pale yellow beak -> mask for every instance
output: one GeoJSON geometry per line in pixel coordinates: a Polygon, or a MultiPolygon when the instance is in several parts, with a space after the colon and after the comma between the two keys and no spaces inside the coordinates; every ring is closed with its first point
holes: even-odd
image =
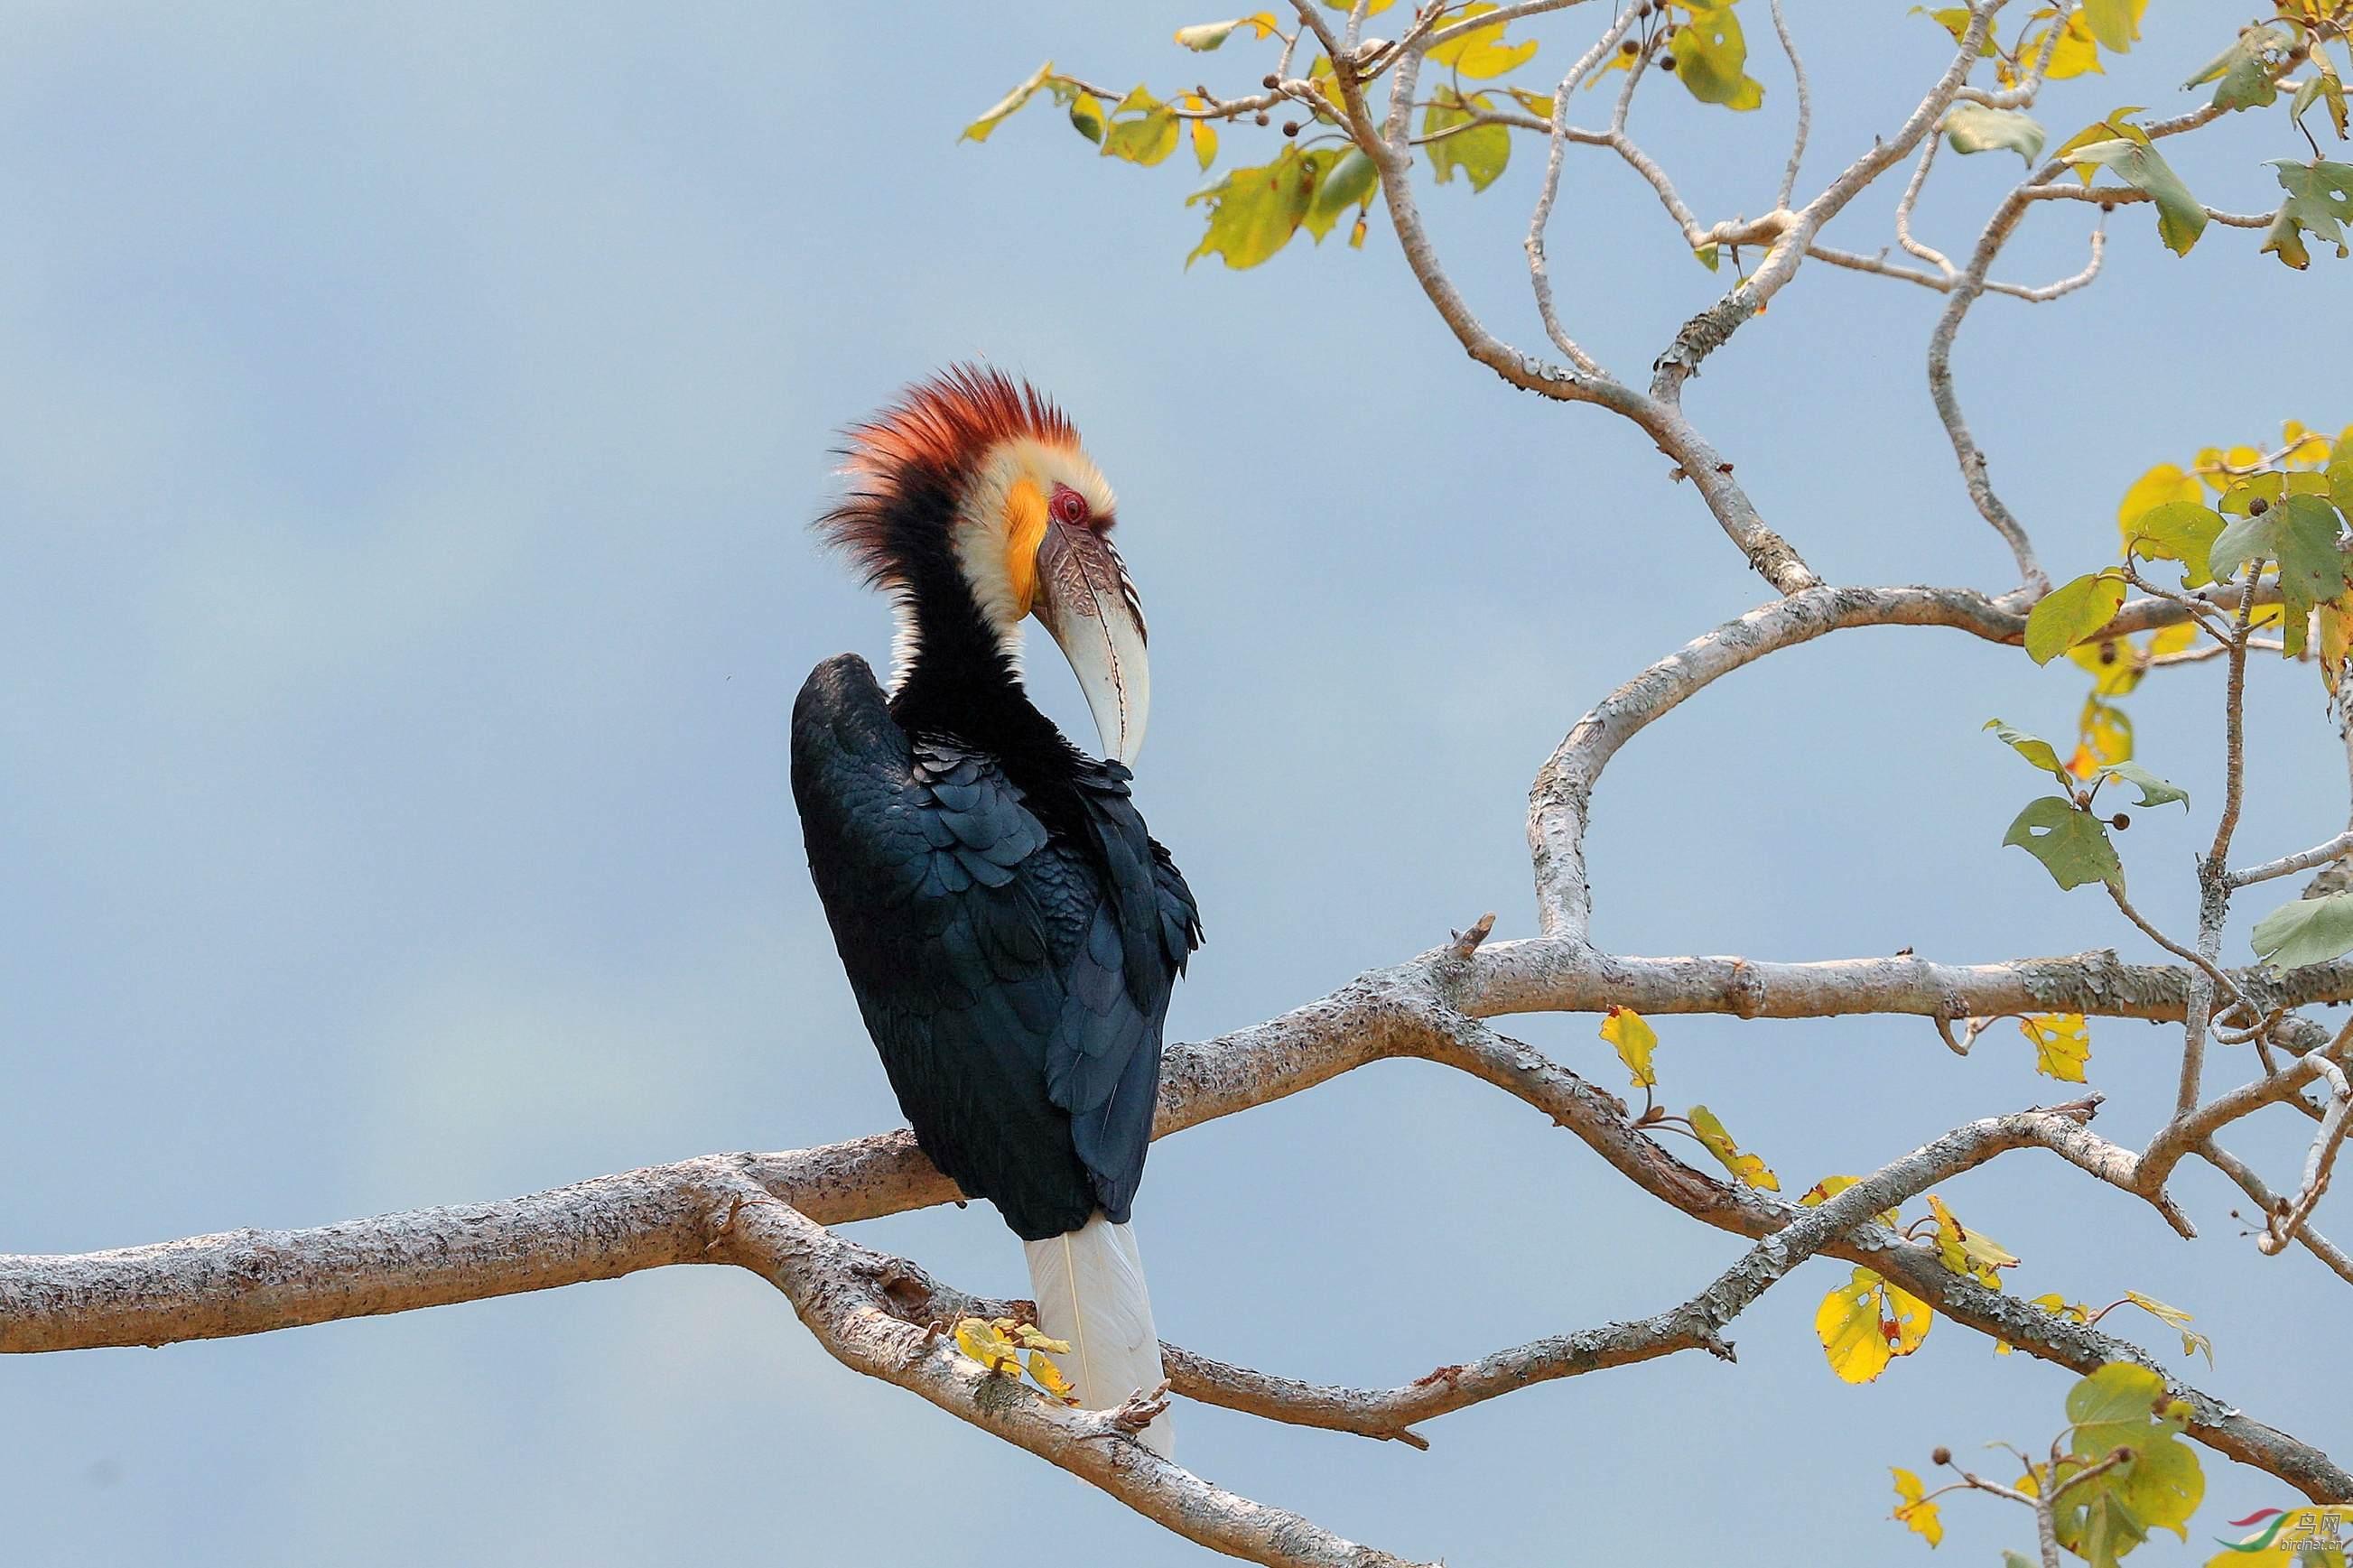
{"type": "Polygon", "coordinates": [[[1116,552],[1106,538],[1092,529],[1050,523],[1037,552],[1037,586],[1031,611],[1059,644],[1073,669],[1097,725],[1104,755],[1132,767],[1143,742],[1150,701],[1145,626],[1139,600],[1116,552]]]}

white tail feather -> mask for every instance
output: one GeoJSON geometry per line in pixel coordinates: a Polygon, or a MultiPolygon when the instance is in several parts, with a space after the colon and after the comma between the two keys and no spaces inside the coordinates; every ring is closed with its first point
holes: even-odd
{"type": "MultiPolygon", "coordinates": [[[[1162,1363],[1140,1256],[1130,1225],[1111,1223],[1098,1211],[1082,1229],[1040,1241],[1024,1242],[1041,1331],[1072,1345],[1070,1353],[1055,1358],[1086,1409],[1114,1408],[1138,1390],[1149,1394],[1164,1380],[1162,1363]]],[[[1165,1458],[1172,1455],[1174,1429],[1165,1413],[1140,1433],[1141,1439],[1165,1458]]]]}

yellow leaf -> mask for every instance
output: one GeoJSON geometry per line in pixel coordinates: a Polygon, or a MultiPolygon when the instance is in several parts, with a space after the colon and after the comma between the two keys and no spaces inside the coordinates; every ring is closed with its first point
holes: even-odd
{"type": "Polygon", "coordinates": [[[2021,1032],[2036,1046],[2036,1071],[2055,1079],[2081,1083],[2086,1082],[2084,1068],[2090,1054],[2087,1019],[2081,1014],[2031,1015],[2021,1020],[2021,1032]]]}
{"type": "Polygon", "coordinates": [[[2202,1352],[2211,1366],[2213,1359],[2211,1342],[2208,1336],[2192,1331],[2188,1325],[2196,1320],[2191,1314],[2136,1291],[2126,1290],[2126,1299],[2166,1322],[2182,1335],[2185,1355],[2202,1352]]]}
{"type": "Polygon", "coordinates": [[[1057,1354],[1068,1354],[1071,1348],[1069,1342],[1049,1337],[1032,1323],[1018,1323],[1013,1325],[1013,1332],[1025,1349],[1048,1351],[1057,1354]]]}
{"type": "MultiPolygon", "coordinates": [[[[1201,170],[1206,171],[1215,160],[1219,144],[1217,132],[1206,119],[1193,119],[1187,122],[1191,143],[1201,170]]],[[[1187,93],[1182,99],[1183,106],[1188,110],[1202,110],[1208,107],[1206,101],[1197,95],[1187,93]]]]}
{"type": "Polygon", "coordinates": [[[1046,82],[1051,72],[1052,63],[1050,59],[1039,67],[1026,81],[1018,87],[965,129],[959,140],[969,139],[982,142],[1000,121],[1019,110],[1046,82]]]}
{"type": "Polygon", "coordinates": [[[1937,1246],[1941,1261],[1952,1272],[1971,1276],[1990,1289],[2001,1289],[1999,1269],[2016,1267],[2021,1260],[1981,1234],[1965,1228],[1938,1196],[1932,1194],[1926,1198],[1937,1221],[1937,1246]]]}
{"type": "Polygon", "coordinates": [[[2253,447],[2239,446],[2230,448],[2224,455],[2224,459],[2231,468],[2242,474],[2253,472],[2261,467],[2263,460],[2262,454],[2253,447]]]}
{"type": "Polygon", "coordinates": [[[2130,718],[2121,710],[2103,702],[2095,696],[2088,700],[2079,720],[2079,745],[2067,764],[2068,771],[2079,778],[2088,778],[2102,769],[2133,758],[2133,734],[2130,718]]]}
{"type": "Polygon", "coordinates": [[[1532,116],[1549,121],[1554,113],[1554,100],[1552,97],[1535,94],[1515,87],[1508,87],[1504,89],[1532,116]]]}
{"type": "Polygon", "coordinates": [[[1320,94],[1336,110],[1345,114],[1345,100],[1333,71],[1328,57],[1318,56],[1310,67],[1309,79],[1315,84],[1320,94]]]}
{"type": "Polygon", "coordinates": [[[1932,1548],[1940,1543],[1943,1533],[1937,1504],[1925,1500],[1925,1487],[1915,1474],[1903,1468],[1891,1467],[1895,1489],[1902,1501],[1890,1516],[1926,1538],[1932,1548]]]}
{"type": "Polygon", "coordinates": [[[1883,1334],[1889,1340],[1892,1355],[1900,1357],[1913,1353],[1926,1339],[1933,1322],[1933,1313],[1926,1303],[1891,1284],[1882,1283],[1881,1293],[1884,1300],[1884,1313],[1882,1328],[1883,1334]]]}
{"type": "Polygon", "coordinates": [[[2193,622],[2185,621],[2157,631],[2146,650],[2152,658],[2189,650],[2197,641],[2198,628],[2193,622]]]}
{"type": "Polygon", "coordinates": [[[1816,1331],[1834,1373],[1853,1384],[1873,1381],[1884,1371],[1892,1356],[1887,1342],[1880,1331],[1879,1276],[1868,1269],[1855,1268],[1852,1282],[1826,1295],[1816,1314],[1816,1331]]]}
{"type": "Polygon", "coordinates": [[[1599,1032],[1600,1037],[1612,1045],[1630,1074],[1633,1087],[1655,1088],[1656,1079],[1650,1061],[1658,1040],[1651,1026],[1632,1009],[1612,1005],[1609,1009],[1599,1032]]]}
{"type": "Polygon", "coordinates": [[[1246,26],[1252,28],[1257,38],[1262,39],[1276,31],[1276,20],[1270,13],[1261,13],[1252,16],[1217,23],[1198,25],[1180,28],[1175,33],[1175,41],[1197,52],[1215,51],[1234,31],[1246,26]]]}
{"type": "Polygon", "coordinates": [[[1017,1376],[1020,1368],[1018,1348],[997,1323],[975,1317],[958,1320],[954,1335],[957,1347],[968,1358],[986,1367],[993,1373],[1001,1373],[1008,1365],[1017,1376]]]}
{"type": "MultiPolygon", "coordinates": [[[[2050,59],[2045,79],[2052,80],[2064,79],[2087,73],[2105,74],[2103,67],[2098,63],[2096,41],[2081,12],[2072,17],[2050,59]]],[[[2048,28],[2029,37],[2021,47],[2021,57],[2030,61],[2038,58],[2048,28]]]]}
{"type": "Polygon", "coordinates": [[[2284,460],[2290,463],[2326,464],[2330,458],[2331,444],[2326,437],[2308,429],[2298,421],[2284,421],[2283,433],[2284,460]]]}
{"type": "Polygon", "coordinates": [[[2323,676],[2328,689],[2335,694],[2340,683],[2348,651],[2353,651],[2353,616],[2339,602],[2319,605],[2317,616],[2323,676]]]}
{"type": "MultiPolygon", "coordinates": [[[[1816,1206],[1855,1184],[1859,1179],[1843,1175],[1833,1175],[1823,1178],[1808,1190],[1799,1200],[1802,1206],[1816,1206]]],[[[1878,1212],[1876,1217],[1880,1223],[1894,1227],[1899,1225],[1899,1212],[1896,1207],[1878,1212]]]]}
{"type": "MultiPolygon", "coordinates": [[[[1504,46],[1502,41],[1503,22],[1478,28],[1429,51],[1429,58],[1452,67],[1462,76],[1482,80],[1500,76],[1525,63],[1537,52],[1537,41],[1528,40],[1515,46],[1504,46]]],[[[1497,5],[1481,1],[1465,6],[1461,16],[1444,25],[1450,26],[1497,10],[1497,5]]]]}
{"type": "Polygon", "coordinates": [[[1028,1369],[1032,1379],[1045,1393],[1069,1405],[1077,1405],[1079,1399],[1074,1390],[1043,1350],[1033,1349],[1028,1354],[1028,1369]]]}
{"type": "Polygon", "coordinates": [[[1925,1341],[1933,1319],[1927,1305],[1894,1287],[1871,1269],[1856,1268],[1849,1284],[1826,1295],[1816,1314],[1816,1331],[1832,1369],[1843,1381],[1859,1384],[1876,1380],[1894,1357],[1910,1354],[1925,1341]]]}
{"type": "Polygon", "coordinates": [[[1778,1192],[1778,1179],[1757,1155],[1740,1152],[1718,1119],[1703,1105],[1693,1106],[1687,1115],[1701,1141],[1734,1176],[1750,1187],[1778,1192]]]}
{"type": "MultiPolygon", "coordinates": [[[[2052,1315],[2087,1325],[2093,1316],[2088,1307],[2080,1303],[2069,1303],[2058,1293],[2048,1293],[2032,1299],[2029,1304],[2052,1315]]],[[[1997,1354],[2010,1354],[2012,1348],[2007,1342],[1997,1342],[1995,1349],[1997,1354]]]]}
{"type": "Polygon", "coordinates": [[[2070,659],[2095,677],[2094,695],[2105,697],[2127,695],[2137,684],[2143,672],[2137,651],[2127,638],[2112,637],[2079,644],[2068,650],[2070,659]]]}
{"type": "Polygon", "coordinates": [[[1799,1200],[1801,1206],[1816,1206],[1858,1183],[1858,1178],[1841,1175],[1833,1175],[1823,1178],[1806,1192],[1799,1200]]]}
{"type": "Polygon", "coordinates": [[[2132,527],[2145,512],[2158,505],[2175,501],[2198,502],[2202,495],[2198,478],[2168,462],[2151,468],[2129,487],[2118,510],[2118,525],[2127,542],[2132,538],[2132,527]]]}

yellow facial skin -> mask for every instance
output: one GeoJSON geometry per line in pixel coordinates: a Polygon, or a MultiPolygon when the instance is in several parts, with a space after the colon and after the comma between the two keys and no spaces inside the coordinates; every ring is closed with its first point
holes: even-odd
{"type": "Polygon", "coordinates": [[[1049,523],[1046,495],[1033,479],[1025,476],[1016,480],[1008,493],[1005,508],[1008,523],[1005,548],[1006,573],[1017,616],[1027,616],[1034,606],[1038,575],[1036,560],[1049,523]]]}
{"type": "Polygon", "coordinates": [[[1049,499],[1058,484],[1085,496],[1093,517],[1112,517],[1116,499],[1092,462],[1074,445],[1050,444],[1026,437],[999,443],[986,455],[955,522],[955,542],[958,560],[986,617],[1008,647],[1018,647],[1020,625],[1035,610],[1039,581],[1037,557],[1049,528],[1049,499]]]}

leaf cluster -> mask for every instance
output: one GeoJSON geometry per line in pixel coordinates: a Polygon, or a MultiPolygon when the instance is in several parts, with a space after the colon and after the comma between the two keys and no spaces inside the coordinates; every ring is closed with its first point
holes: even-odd
{"type": "MultiPolygon", "coordinates": [[[[1936,1499],[1956,1490],[1978,1490],[2024,1504],[2048,1519],[2058,1545],[2093,1568],[2113,1568],[2157,1530],[2168,1530],[2186,1542],[2188,1522],[2202,1500],[2206,1480],[2197,1453],[2179,1438],[2192,1414],[2187,1404],[2172,1397],[2159,1373],[2129,1362],[2107,1363],[2070,1389],[2065,1406],[2069,1425],[2051,1442],[2046,1461],[2026,1461],[2025,1473],[2008,1488],[1991,1484],[1955,1466],[1960,1479],[1931,1493],[1914,1472],[1891,1467],[1898,1504],[1891,1517],[1936,1546],[1944,1534],[1936,1499]]],[[[1950,1450],[1939,1448],[1933,1458],[1939,1467],[1954,1465],[1950,1450]]],[[[2013,1552],[2005,1553],[2005,1564],[2030,1564],[2033,1561],[2013,1552]]]]}
{"type": "MultiPolygon", "coordinates": [[[[2130,721],[2116,704],[2158,660],[2185,656],[2203,631],[2223,640],[2234,634],[2199,614],[2141,642],[2108,631],[2134,584],[2179,599],[2190,589],[2235,586],[2249,596],[2246,628],[2276,626],[2284,658],[2316,658],[2329,698],[2339,701],[2345,662],[2353,643],[2353,426],[2333,440],[2292,420],[2273,452],[2244,447],[2206,448],[2187,467],[2167,462],[2148,469],[2128,488],[2118,512],[2121,561],[2053,588],[2031,611],[2022,641],[2030,658],[2047,665],[2063,654],[2094,677],[2073,755],[2063,765],[2052,744],[1995,719],[1986,725],[2031,765],[2054,776],[2063,793],[2032,800],[2020,812],[2003,840],[2037,857],[2063,889],[2095,881],[2123,888],[2123,866],[2110,834],[2128,823],[2124,814],[2104,818],[2094,803],[2101,786],[2114,782],[2137,787],[2140,808],[2189,800],[2186,794],[2133,760],[2130,721]],[[2179,592],[2147,581],[2143,572],[2160,561],[2179,568],[2179,592]],[[2252,597],[2276,595],[2277,605],[2254,605],[2252,597]]],[[[2353,894],[2337,894],[2277,910],[2255,927],[2256,955],[2281,971],[2353,952],[2353,894]]]]}

